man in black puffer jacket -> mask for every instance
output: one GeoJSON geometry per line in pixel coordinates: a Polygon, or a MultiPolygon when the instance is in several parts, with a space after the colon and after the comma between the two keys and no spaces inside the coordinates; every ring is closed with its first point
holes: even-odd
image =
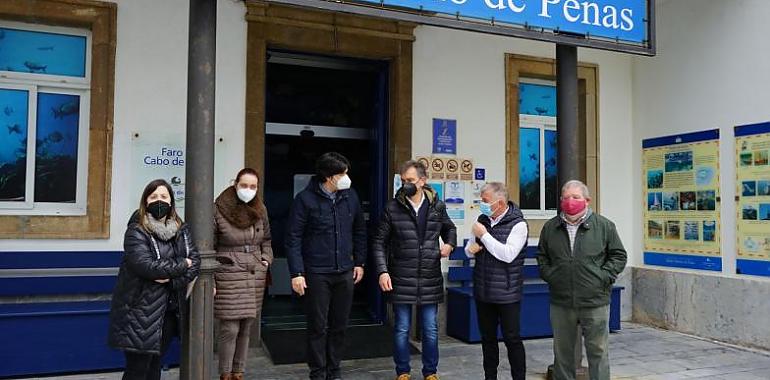
{"type": "Polygon", "coordinates": [[[448,216],[445,204],[437,198],[436,192],[428,186],[425,166],[417,161],[408,161],[402,166],[400,173],[403,185],[393,200],[387,203],[373,245],[376,269],[381,289],[388,293],[388,300],[392,303],[395,317],[394,358],[398,380],[409,380],[410,374],[408,333],[410,326],[412,305],[416,305],[422,326],[422,373],[426,380],[437,380],[438,349],[437,306],[444,298],[443,278],[440,259],[448,256],[456,245],[456,228],[448,216]],[[445,244],[440,249],[439,236],[445,244]]]}

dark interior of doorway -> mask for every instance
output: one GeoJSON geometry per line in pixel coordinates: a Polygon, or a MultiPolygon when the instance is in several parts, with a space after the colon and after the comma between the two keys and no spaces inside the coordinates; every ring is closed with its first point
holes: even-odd
{"type": "MultiPolygon", "coordinates": [[[[387,195],[387,63],[271,51],[268,55],[266,79],[265,199],[272,229],[274,253],[279,262],[286,256],[283,246],[289,209],[297,188],[295,174],[313,174],[315,160],[325,152],[336,151],[346,156],[351,162],[349,174],[362,202],[371,233],[387,195]]],[[[262,341],[275,365],[305,361],[305,317],[301,298],[272,290],[266,297],[262,313],[262,341]]],[[[390,356],[392,352],[391,330],[384,322],[384,305],[375,277],[370,274],[356,287],[344,359],[390,356]]],[[[273,277],[274,286],[287,285],[275,283],[288,281],[285,271],[282,278],[273,277]]]]}

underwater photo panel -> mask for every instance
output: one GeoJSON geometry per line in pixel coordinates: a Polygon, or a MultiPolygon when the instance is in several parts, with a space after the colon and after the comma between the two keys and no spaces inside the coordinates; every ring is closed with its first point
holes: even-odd
{"type": "Polygon", "coordinates": [[[5,88],[0,88],[0,120],[3,127],[0,133],[0,202],[25,202],[28,136],[29,92],[24,90],[5,88]]]}
{"type": "Polygon", "coordinates": [[[83,78],[86,74],[86,56],[87,38],[83,36],[0,27],[0,71],[66,76],[83,78]]]}
{"type": "Polygon", "coordinates": [[[35,202],[57,202],[74,203],[76,199],[78,142],[80,111],[80,97],[76,95],[45,93],[40,92],[38,96],[37,129],[35,167],[35,202]]]}

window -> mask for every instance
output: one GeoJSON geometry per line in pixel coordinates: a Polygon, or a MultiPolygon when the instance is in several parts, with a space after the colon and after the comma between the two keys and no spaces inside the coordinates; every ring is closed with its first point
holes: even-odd
{"type": "Polygon", "coordinates": [[[114,86],[117,27],[117,3],[89,0],[1,0],[0,5],[0,239],[109,239],[112,167],[114,86]]]}
{"type": "Polygon", "coordinates": [[[519,205],[527,216],[551,217],[555,215],[558,201],[557,167],[556,114],[556,86],[551,82],[532,79],[522,79],[519,86],[519,205]]]}
{"type": "MultiPolygon", "coordinates": [[[[512,54],[505,54],[506,130],[506,179],[512,200],[519,203],[528,220],[531,237],[537,237],[545,222],[556,214],[559,192],[557,173],[556,112],[556,91],[555,87],[556,63],[553,59],[512,54]]],[[[600,199],[599,188],[598,65],[590,63],[578,62],[578,124],[579,146],[574,159],[578,161],[579,179],[586,183],[592,193],[592,208],[599,211],[600,199]]]]}
{"type": "Polygon", "coordinates": [[[0,29],[0,118],[4,127],[0,136],[0,208],[4,214],[45,215],[84,215],[86,211],[88,146],[88,121],[88,109],[90,90],[88,53],[91,34],[86,30],[42,26],[31,24],[1,22],[0,29]]]}

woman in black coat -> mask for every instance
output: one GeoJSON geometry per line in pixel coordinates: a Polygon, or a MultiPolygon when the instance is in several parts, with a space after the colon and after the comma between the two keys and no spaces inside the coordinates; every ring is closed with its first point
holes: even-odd
{"type": "Polygon", "coordinates": [[[149,183],[143,191],[139,208],[131,217],[124,238],[124,253],[112,299],[110,315],[109,346],[125,351],[126,365],[123,379],[160,379],[161,358],[173,337],[179,335],[180,318],[187,314],[187,286],[197,277],[200,264],[199,254],[193,244],[188,227],[176,213],[172,187],[160,178],[149,183]]]}

